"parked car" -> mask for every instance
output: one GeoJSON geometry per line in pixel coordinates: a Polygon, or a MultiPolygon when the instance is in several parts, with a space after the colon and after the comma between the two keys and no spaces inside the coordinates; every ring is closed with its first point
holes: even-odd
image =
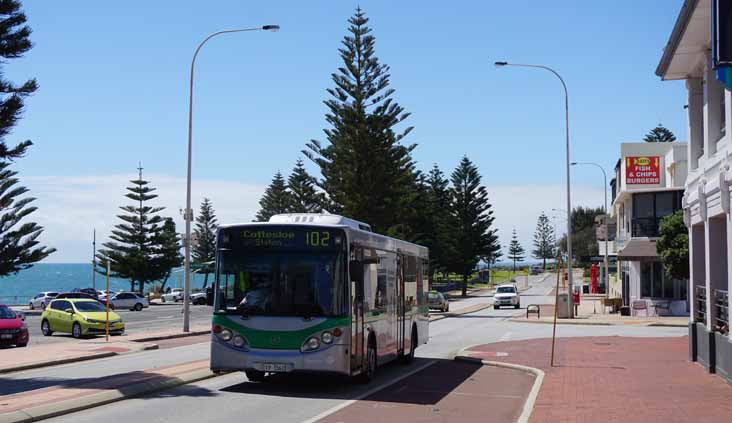
{"type": "Polygon", "coordinates": [[[189,295],[189,300],[192,304],[199,305],[206,305],[207,300],[207,296],[206,292],[197,292],[189,295]]]}
{"type": "Polygon", "coordinates": [[[81,292],[63,292],[65,293],[60,293],[55,297],[58,299],[89,299],[94,300],[101,303],[106,304],[106,303],[98,298],[94,295],[91,295],[87,293],[81,292]]]}
{"type": "Polygon", "coordinates": [[[502,306],[512,306],[517,309],[520,308],[520,297],[516,285],[512,284],[504,284],[498,286],[494,295],[494,309],[498,309],[502,306]]]}
{"type": "Polygon", "coordinates": [[[447,298],[441,292],[431,291],[427,293],[428,299],[428,305],[430,309],[437,309],[443,312],[449,311],[449,302],[447,298]]]}
{"type": "Polygon", "coordinates": [[[536,275],[541,274],[543,270],[541,266],[537,265],[533,266],[531,266],[529,271],[530,275],[536,275]]]}
{"type": "Polygon", "coordinates": [[[18,347],[26,347],[29,341],[29,335],[24,316],[19,313],[17,313],[4,304],[0,304],[0,346],[7,346],[14,345],[18,347]]]}
{"type": "MultiPolygon", "coordinates": [[[[50,336],[55,332],[71,333],[74,338],[80,338],[87,335],[104,334],[106,325],[106,308],[98,300],[82,298],[57,299],[51,302],[41,316],[41,330],[44,336],[50,336]]],[[[120,316],[110,310],[109,315],[110,334],[117,335],[124,333],[125,325],[120,316]]]]}
{"type": "Polygon", "coordinates": [[[58,292],[52,291],[46,291],[38,294],[30,300],[29,305],[29,310],[34,310],[37,308],[43,310],[50,301],[55,298],[58,294],[58,292]]]}
{"type": "Polygon", "coordinates": [[[148,299],[136,293],[128,292],[120,292],[112,296],[110,300],[110,307],[116,309],[124,308],[136,311],[140,311],[144,308],[148,308],[149,304],[148,299]]]}
{"type": "Polygon", "coordinates": [[[165,302],[169,301],[178,302],[183,300],[183,289],[181,288],[173,288],[170,292],[166,293],[161,296],[161,302],[165,302]]]}

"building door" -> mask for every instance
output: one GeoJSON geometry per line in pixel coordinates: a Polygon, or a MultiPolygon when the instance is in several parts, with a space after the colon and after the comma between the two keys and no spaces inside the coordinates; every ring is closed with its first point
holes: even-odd
{"type": "Polygon", "coordinates": [[[623,305],[625,306],[629,306],[630,289],[630,285],[629,274],[626,272],[622,272],[622,295],[623,305]]]}
{"type": "Polygon", "coordinates": [[[396,318],[397,331],[396,329],[397,350],[398,354],[403,354],[405,350],[405,283],[404,274],[406,261],[406,257],[402,255],[398,255],[397,265],[396,310],[397,315],[396,318]]]}

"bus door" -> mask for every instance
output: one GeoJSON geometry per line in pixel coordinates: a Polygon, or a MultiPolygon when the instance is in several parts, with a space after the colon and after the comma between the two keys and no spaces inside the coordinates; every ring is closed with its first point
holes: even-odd
{"type": "Polygon", "coordinates": [[[405,353],[405,287],[404,274],[405,258],[401,253],[398,257],[397,264],[396,309],[396,322],[397,328],[396,332],[397,352],[401,354],[405,353]]]}
{"type": "Polygon", "coordinates": [[[364,341],[364,277],[365,268],[359,261],[351,261],[349,265],[351,268],[349,271],[351,282],[351,313],[352,317],[351,340],[351,344],[350,365],[352,374],[361,371],[365,362],[364,341]]]}

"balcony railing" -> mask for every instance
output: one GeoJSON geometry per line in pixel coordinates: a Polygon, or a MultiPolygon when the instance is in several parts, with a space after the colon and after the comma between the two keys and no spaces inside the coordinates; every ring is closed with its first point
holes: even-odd
{"type": "Polygon", "coordinates": [[[695,314],[694,318],[696,322],[706,323],[706,286],[696,286],[694,296],[695,304],[695,314]]]}
{"type": "Polygon", "coordinates": [[[714,303],[715,307],[714,320],[714,326],[715,330],[726,334],[729,330],[729,299],[727,291],[719,290],[714,290],[714,303]]]}
{"type": "Polygon", "coordinates": [[[632,237],[659,237],[659,224],[661,219],[655,218],[634,218],[631,222],[632,227],[631,229],[632,237]]]}

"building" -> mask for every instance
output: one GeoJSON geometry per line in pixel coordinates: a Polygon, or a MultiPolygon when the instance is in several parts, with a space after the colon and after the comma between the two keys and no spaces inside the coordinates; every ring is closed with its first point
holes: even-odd
{"type": "Polygon", "coordinates": [[[616,222],[615,247],[618,263],[618,282],[610,287],[612,296],[622,298],[623,304],[639,314],[688,315],[688,281],[671,279],[666,273],[656,248],[656,241],[659,235],[659,224],[662,218],[681,209],[684,184],[687,174],[687,144],[682,142],[662,143],[621,143],[621,156],[615,169],[615,177],[612,182],[613,190],[612,206],[616,222]]]}
{"type": "Polygon", "coordinates": [[[710,0],[685,0],[655,73],[664,80],[684,80],[687,91],[688,145],[689,166],[683,199],[685,222],[689,229],[690,281],[689,290],[694,299],[690,303],[690,358],[701,363],[711,372],[716,372],[729,381],[732,377],[732,340],[729,333],[728,291],[732,288],[729,263],[732,250],[732,226],[730,222],[730,187],[732,176],[730,165],[732,153],[731,126],[732,116],[730,92],[732,85],[732,73],[730,48],[732,44],[732,2],[726,1],[719,2],[720,9],[710,0]],[[720,20],[714,16],[727,16],[720,20]],[[728,54],[726,60],[721,54],[728,54]]]}

